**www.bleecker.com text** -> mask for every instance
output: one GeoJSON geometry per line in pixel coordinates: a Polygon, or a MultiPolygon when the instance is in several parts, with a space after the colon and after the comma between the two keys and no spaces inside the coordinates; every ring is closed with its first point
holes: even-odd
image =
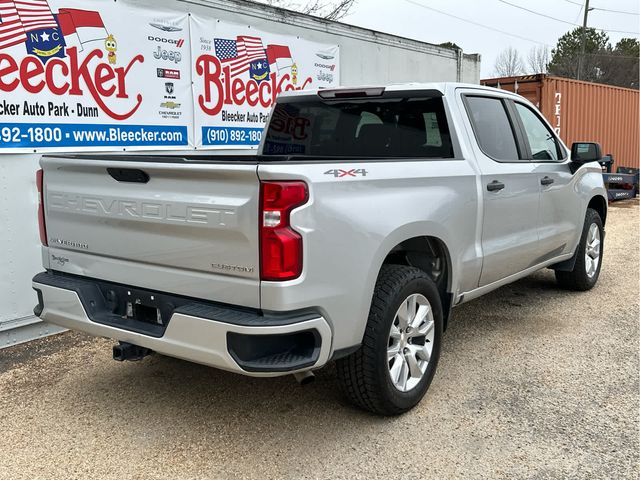
{"type": "Polygon", "coordinates": [[[87,107],[80,103],[76,103],[75,106],[68,104],[65,102],[59,103],[49,102],[43,103],[26,101],[18,103],[10,103],[3,99],[0,103],[0,116],[27,116],[40,117],[44,116],[55,117],[69,117],[73,116],[85,118],[96,118],[100,115],[97,107],[87,107]]]}

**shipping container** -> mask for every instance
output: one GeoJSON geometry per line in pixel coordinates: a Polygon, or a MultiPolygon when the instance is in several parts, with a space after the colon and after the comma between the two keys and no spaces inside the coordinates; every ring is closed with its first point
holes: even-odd
{"type": "MultiPolygon", "coordinates": [[[[244,0],[120,0],[122,4],[129,4],[152,11],[163,10],[182,12],[224,22],[230,22],[260,31],[311,41],[338,45],[340,50],[339,63],[339,82],[343,85],[384,84],[405,82],[458,81],[478,84],[480,77],[480,54],[464,54],[461,50],[449,48],[314,17],[244,0]]],[[[0,154],[0,203],[0,248],[4,254],[0,258],[0,348],[52,333],[58,329],[43,324],[33,316],[32,310],[37,301],[35,294],[31,288],[31,279],[42,267],[37,221],[37,198],[35,175],[40,154],[35,152],[12,154],[0,154]]],[[[5,116],[0,123],[0,130],[7,127],[11,119],[5,116]]],[[[206,155],[229,154],[228,150],[207,151],[206,155]]],[[[252,154],[256,152],[233,150],[233,154],[252,154]]],[[[0,104],[7,97],[0,94],[0,104]]],[[[48,4],[60,3],[49,0],[48,4]]]]}
{"type": "Polygon", "coordinates": [[[567,146],[579,141],[594,141],[600,143],[604,154],[611,154],[615,160],[614,169],[619,166],[640,168],[640,91],[636,90],[551,76],[543,74],[536,75],[496,78],[481,80],[481,84],[506,90],[520,94],[536,105],[551,124],[567,146]]]}

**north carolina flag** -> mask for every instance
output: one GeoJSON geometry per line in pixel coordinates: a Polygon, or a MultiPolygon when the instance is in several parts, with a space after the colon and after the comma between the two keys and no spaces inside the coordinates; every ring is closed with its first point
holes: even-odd
{"type": "Polygon", "coordinates": [[[293,66],[292,56],[290,50],[288,46],[278,45],[268,45],[266,51],[268,63],[271,65],[276,64],[278,70],[279,70],[293,66]]]}
{"type": "Polygon", "coordinates": [[[77,9],[61,8],[58,13],[57,19],[67,47],[71,47],[75,46],[82,50],[82,44],[93,41],[102,40],[109,36],[99,12],[77,9]]]}

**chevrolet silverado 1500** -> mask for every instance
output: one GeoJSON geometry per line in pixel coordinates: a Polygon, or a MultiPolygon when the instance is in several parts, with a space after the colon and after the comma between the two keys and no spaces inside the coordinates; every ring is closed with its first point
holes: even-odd
{"type": "Polygon", "coordinates": [[[119,156],[97,155],[44,156],[37,176],[40,195],[39,217],[44,269],[32,282],[40,300],[35,313],[50,323],[120,341],[114,348],[115,359],[140,359],[152,351],[247,375],[262,376],[296,375],[302,381],[333,359],[343,391],[355,404],[380,414],[399,414],[413,407],[423,397],[435,373],[445,328],[453,308],[543,268],[552,268],[561,287],[584,291],[593,287],[600,273],[607,206],[596,143],[579,143],[569,151],[535,107],[520,96],[495,89],[463,84],[410,84],[385,87],[288,92],[281,95],[271,115],[257,156],[119,156]]]}

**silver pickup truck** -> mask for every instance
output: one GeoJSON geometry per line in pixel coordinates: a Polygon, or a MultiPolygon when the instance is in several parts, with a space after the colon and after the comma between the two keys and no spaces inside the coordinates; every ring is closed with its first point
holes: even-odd
{"type": "Polygon", "coordinates": [[[600,273],[607,203],[600,167],[600,147],[594,143],[578,143],[569,151],[534,106],[518,95],[471,84],[411,84],[385,87],[292,92],[281,95],[271,115],[257,156],[44,156],[37,178],[40,194],[39,217],[44,271],[32,280],[39,299],[34,313],[50,323],[119,341],[113,351],[116,360],[139,360],[152,351],[251,376],[295,375],[301,383],[312,378],[312,371],[335,359],[339,381],[347,397],[358,406],[383,415],[401,414],[420,402],[435,374],[444,331],[453,308],[543,268],[553,268],[560,287],[584,291],[593,287],[600,273]]]}

